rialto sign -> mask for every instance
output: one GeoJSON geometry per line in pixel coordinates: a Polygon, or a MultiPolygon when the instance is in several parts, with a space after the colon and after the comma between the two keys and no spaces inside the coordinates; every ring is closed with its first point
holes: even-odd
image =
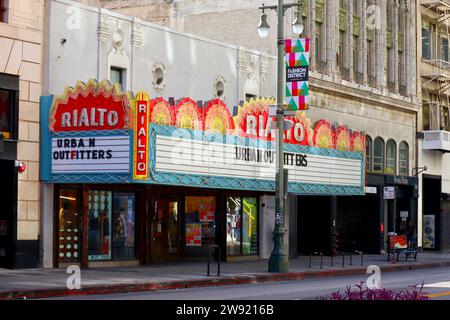
{"type": "MultiPolygon", "coordinates": [[[[274,117],[269,116],[268,107],[276,102],[272,99],[253,99],[240,106],[233,117],[228,108],[221,100],[216,99],[201,104],[190,98],[183,98],[172,104],[162,98],[151,99],[144,91],[135,95],[122,92],[119,86],[104,81],[99,83],[91,79],[87,84],[80,82],[73,88],[68,87],[61,97],[41,97],[41,119],[48,119],[48,125],[41,121],[42,140],[41,148],[42,160],[41,175],[44,181],[56,183],[141,183],[263,191],[273,191],[276,161],[274,117]]],[[[289,192],[300,194],[364,194],[364,161],[365,139],[364,133],[349,130],[346,126],[332,125],[324,119],[312,125],[304,112],[298,111],[295,115],[287,118],[293,125],[284,132],[285,143],[284,160],[285,166],[289,171],[289,192]]]]}

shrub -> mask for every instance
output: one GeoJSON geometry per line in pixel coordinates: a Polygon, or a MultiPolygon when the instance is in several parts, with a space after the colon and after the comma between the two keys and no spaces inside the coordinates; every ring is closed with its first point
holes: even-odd
{"type": "Polygon", "coordinates": [[[380,289],[370,289],[365,286],[363,281],[360,285],[355,285],[356,289],[357,290],[353,290],[351,286],[347,286],[346,290],[344,292],[338,291],[332,293],[328,296],[319,298],[322,300],[429,300],[429,297],[423,293],[423,284],[419,290],[415,289],[404,289],[396,292],[396,291],[384,288],[380,289]]]}

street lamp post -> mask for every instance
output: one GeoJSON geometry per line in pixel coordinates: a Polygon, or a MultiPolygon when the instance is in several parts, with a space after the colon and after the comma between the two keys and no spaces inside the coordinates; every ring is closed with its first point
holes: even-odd
{"type": "Polygon", "coordinates": [[[277,66],[277,126],[278,130],[277,139],[277,167],[276,190],[276,206],[275,219],[274,240],[274,245],[269,262],[269,272],[289,272],[288,250],[285,246],[285,236],[287,232],[284,222],[285,215],[284,204],[285,203],[284,158],[283,144],[284,138],[284,73],[285,58],[284,29],[284,16],[287,9],[293,7],[297,7],[297,14],[293,24],[293,31],[297,34],[301,34],[303,30],[301,15],[301,9],[300,0],[296,3],[288,4],[284,4],[284,0],[278,0],[278,6],[265,6],[259,7],[262,11],[258,28],[258,32],[261,37],[266,37],[269,33],[269,27],[265,10],[268,9],[276,10],[278,18],[277,27],[277,45],[278,49],[277,66]]]}

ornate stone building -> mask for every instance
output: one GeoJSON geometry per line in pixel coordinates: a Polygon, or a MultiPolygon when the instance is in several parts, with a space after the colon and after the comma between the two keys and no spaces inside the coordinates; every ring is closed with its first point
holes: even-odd
{"type": "Polygon", "coordinates": [[[422,197],[420,203],[424,217],[424,247],[434,250],[449,250],[450,244],[450,158],[448,154],[450,150],[450,93],[449,88],[450,80],[450,58],[449,53],[450,25],[449,21],[450,13],[450,1],[439,1],[421,0],[418,14],[417,32],[418,40],[418,68],[420,75],[418,82],[422,105],[422,111],[419,115],[420,120],[418,129],[419,133],[419,169],[422,173],[420,181],[422,197]]]}
{"type": "Polygon", "coordinates": [[[0,178],[1,182],[0,201],[2,207],[0,211],[0,267],[16,268],[37,266],[39,254],[39,205],[40,201],[39,182],[39,98],[42,93],[42,71],[44,12],[44,0],[31,1],[19,0],[2,1],[0,3],[0,178]]]}

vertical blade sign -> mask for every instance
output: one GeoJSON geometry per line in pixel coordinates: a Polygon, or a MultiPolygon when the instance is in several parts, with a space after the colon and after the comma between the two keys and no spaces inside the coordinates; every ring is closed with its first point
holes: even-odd
{"type": "Polygon", "coordinates": [[[134,138],[134,151],[133,178],[139,180],[144,180],[148,179],[148,160],[149,138],[148,134],[149,126],[150,103],[149,94],[141,92],[137,94],[135,102],[135,115],[134,138]]]}
{"type": "Polygon", "coordinates": [[[290,111],[307,110],[308,108],[309,82],[308,84],[309,76],[309,53],[310,47],[309,38],[301,38],[297,39],[285,39],[286,69],[286,95],[285,102],[287,106],[286,109],[290,111]]]}

